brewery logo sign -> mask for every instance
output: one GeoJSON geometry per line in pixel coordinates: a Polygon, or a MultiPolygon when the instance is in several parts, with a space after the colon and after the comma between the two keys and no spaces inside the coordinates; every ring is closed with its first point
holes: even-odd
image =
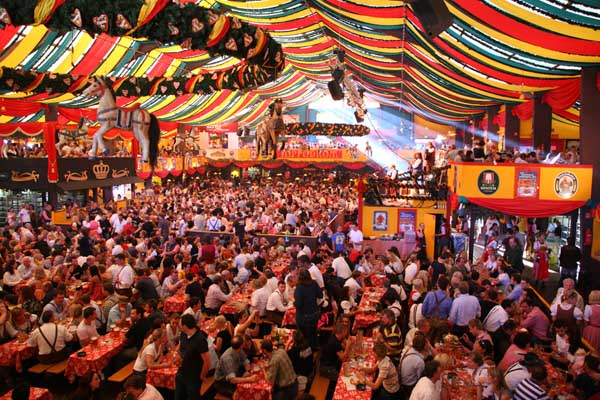
{"type": "Polygon", "coordinates": [[[491,170],[483,170],[479,175],[477,182],[478,188],[480,192],[486,195],[492,195],[498,190],[499,186],[499,176],[495,171],[491,170]]]}
{"type": "Polygon", "coordinates": [[[576,193],[578,189],[578,180],[576,175],[571,172],[565,171],[567,172],[562,172],[556,176],[554,184],[554,190],[556,194],[560,197],[564,199],[569,199],[573,197],[576,193]]]}

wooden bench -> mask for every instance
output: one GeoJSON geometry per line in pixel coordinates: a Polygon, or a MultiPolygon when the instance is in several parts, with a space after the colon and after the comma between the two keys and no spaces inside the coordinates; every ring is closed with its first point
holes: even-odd
{"type": "Polygon", "coordinates": [[[317,372],[316,372],[311,386],[310,393],[316,400],[325,400],[329,384],[329,380],[321,375],[317,372]]]}
{"type": "Polygon", "coordinates": [[[46,372],[52,374],[64,374],[67,365],[68,359],[66,359],[62,361],[53,365],[44,372],[46,372]]]}
{"type": "Polygon", "coordinates": [[[206,380],[202,382],[200,393],[201,397],[204,397],[208,391],[212,388],[213,385],[215,380],[214,375],[213,376],[207,377],[206,376],[206,380]]]}
{"type": "Polygon", "coordinates": [[[41,374],[45,372],[51,367],[54,365],[52,364],[44,364],[40,363],[33,366],[28,369],[28,372],[36,374],[41,374]]]}
{"type": "Polygon", "coordinates": [[[133,367],[135,363],[135,361],[133,361],[123,367],[115,373],[109,377],[108,381],[117,383],[121,383],[123,382],[133,374],[133,367]]]}

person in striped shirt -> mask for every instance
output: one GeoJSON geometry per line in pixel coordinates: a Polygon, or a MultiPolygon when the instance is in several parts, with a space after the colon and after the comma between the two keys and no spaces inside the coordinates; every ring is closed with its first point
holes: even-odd
{"type": "Polygon", "coordinates": [[[544,366],[540,365],[530,368],[531,378],[524,379],[517,387],[513,396],[513,400],[548,400],[549,398],[547,392],[542,387],[547,377],[547,372],[544,366]]]}

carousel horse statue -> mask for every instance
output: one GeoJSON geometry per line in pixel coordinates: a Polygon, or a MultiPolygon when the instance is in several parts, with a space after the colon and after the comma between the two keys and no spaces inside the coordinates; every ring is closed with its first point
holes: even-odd
{"type": "MultiPolygon", "coordinates": [[[[279,135],[283,134],[285,130],[282,114],[283,108],[283,103],[281,99],[278,99],[269,105],[269,112],[258,125],[256,131],[256,139],[257,153],[263,157],[268,157],[270,151],[272,151],[272,159],[276,159],[277,144],[279,135]]],[[[281,149],[282,151],[285,146],[285,142],[282,142],[281,149]]]]}
{"type": "Polygon", "coordinates": [[[98,77],[93,77],[91,81],[90,86],[85,89],[82,94],[89,97],[98,97],[100,100],[97,112],[97,122],[100,123],[100,127],[93,137],[92,148],[89,155],[90,159],[95,159],[98,146],[105,157],[110,153],[106,147],[103,140],[103,135],[110,130],[116,127],[122,129],[133,131],[133,134],[140,144],[142,149],[142,162],[149,162],[153,168],[156,163],[158,155],[158,144],[160,136],[160,131],[157,118],[145,110],[138,108],[126,109],[116,106],[116,95],[111,85],[102,78],[98,77]]]}

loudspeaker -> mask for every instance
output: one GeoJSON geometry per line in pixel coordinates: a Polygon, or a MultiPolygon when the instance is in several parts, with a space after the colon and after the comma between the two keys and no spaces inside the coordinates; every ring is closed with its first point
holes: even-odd
{"type": "Polygon", "coordinates": [[[333,80],[328,83],[328,88],[330,93],[333,100],[343,100],[344,98],[344,94],[342,89],[338,82],[334,80],[333,80]]]}
{"type": "Polygon", "coordinates": [[[414,13],[423,25],[424,33],[431,38],[437,37],[441,33],[451,26],[453,22],[453,16],[446,6],[444,0],[414,0],[409,2],[411,5],[414,13]]]}

